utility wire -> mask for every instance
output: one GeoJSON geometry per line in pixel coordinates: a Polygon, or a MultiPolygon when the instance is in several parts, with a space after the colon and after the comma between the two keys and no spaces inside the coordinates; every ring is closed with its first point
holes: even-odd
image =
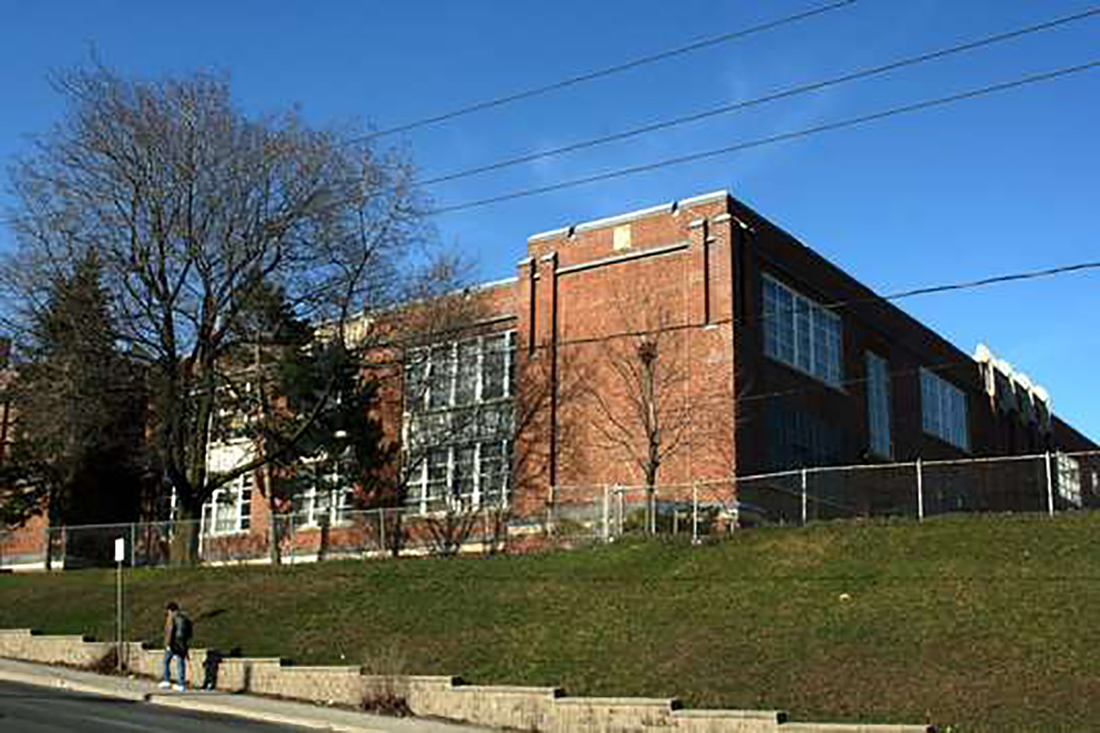
{"type": "MultiPolygon", "coordinates": [[[[828,302],[823,304],[826,308],[837,310],[862,304],[889,302],[930,294],[977,289],[999,284],[1047,278],[1068,274],[1100,269],[1100,261],[1092,261],[995,276],[969,281],[928,286],[886,294],[828,302]]],[[[699,329],[719,325],[745,326],[764,319],[763,315],[753,317],[741,316],[713,319],[704,323],[686,323],[650,329],[625,330],[599,336],[559,340],[552,344],[535,345],[535,349],[545,349],[553,347],[594,344],[621,338],[634,338],[670,332],[699,329]]],[[[432,332],[437,339],[456,337],[469,332],[484,331],[487,326],[483,323],[473,323],[432,332]]],[[[371,344],[371,348],[386,348],[403,346],[401,341],[371,344]]]]}
{"type": "Polygon", "coordinates": [[[435,185],[535,161],[541,160],[703,120],[720,115],[738,112],[768,103],[822,90],[993,45],[1083,20],[1100,14],[1100,8],[1093,8],[1086,11],[1017,30],[998,34],[965,43],[876,66],[855,71],[838,76],[785,89],[744,101],[724,105],[712,109],[542,151],[530,153],[464,170],[416,181],[421,186],[435,185]]]}
{"type": "Polygon", "coordinates": [[[355,141],[364,141],[434,125],[476,112],[531,98],[675,57],[770,30],[837,10],[853,4],[858,0],[843,0],[755,26],[699,40],[683,46],[581,74],[544,85],[473,104],[450,111],[381,130],[360,137],[355,141]]]}
{"type": "MultiPolygon", "coordinates": [[[[1093,8],[1083,12],[1014,31],[999,34],[878,66],[791,88],[741,102],[545,151],[533,153],[435,177],[412,181],[419,186],[433,185],[629,138],[648,133],[751,107],[824,89],[1047,30],[1098,15],[1100,8],[1093,8]]],[[[888,110],[874,114],[745,142],[723,148],[553,184],[426,211],[426,215],[451,213],[636,174],[664,167],[688,163],[839,129],[1023,86],[1090,69],[1100,63],[1096,61],[1085,65],[1065,68],[1052,72],[888,110]]],[[[349,144],[369,137],[348,140],[343,144],[349,144]]],[[[16,220],[6,218],[5,223],[14,224],[16,220]]]]}
{"type": "MultiPolygon", "coordinates": [[[[928,286],[896,292],[888,295],[851,299],[829,303],[828,308],[846,307],[862,303],[891,301],[944,292],[971,290],[999,284],[1046,278],[1090,270],[1100,269],[1100,261],[1095,261],[1014,273],[969,281],[928,286]]],[[[687,323],[650,329],[625,330],[599,336],[558,340],[550,343],[534,345],[536,350],[557,349],[568,346],[591,345],[624,338],[641,338],[660,334],[704,329],[718,325],[743,325],[765,319],[763,315],[752,318],[742,316],[717,319],[704,323],[687,323]]],[[[808,386],[775,391],[734,396],[734,404],[791,396],[820,390],[859,386],[869,381],[867,377],[843,379],[836,383],[827,383],[811,377],[808,386]]],[[[904,377],[918,375],[921,369],[942,373],[964,367],[974,367],[975,360],[968,358],[923,364],[917,367],[892,370],[887,373],[892,377],[904,377]]],[[[440,340],[445,337],[458,336],[473,330],[484,331],[485,325],[474,324],[440,331],[434,334],[440,340]]],[[[375,367],[400,367],[404,362],[388,361],[383,363],[371,363],[375,367]]],[[[371,348],[386,348],[401,347],[400,343],[373,344],[371,348]]],[[[402,374],[392,374],[393,379],[402,379],[402,374]]]]}
{"type": "Polygon", "coordinates": [[[1100,262],[1088,262],[1056,267],[1040,270],[996,276],[966,282],[926,287],[905,291],[901,291],[878,298],[871,298],[839,304],[841,306],[850,305],[856,302],[864,302],[880,300],[895,300],[922,295],[952,291],[967,290],[997,284],[1042,278],[1100,268],[1100,262]]]}
{"type": "Polygon", "coordinates": [[[1100,59],[1090,62],[987,86],[947,96],[922,101],[856,117],[747,141],[725,147],[611,171],[534,188],[525,189],[469,202],[427,210],[428,216],[461,211],[624,177],[672,166],[681,165],[832,131],[853,127],[871,122],[1023,87],[1090,70],[1100,65],[1100,59]]]}

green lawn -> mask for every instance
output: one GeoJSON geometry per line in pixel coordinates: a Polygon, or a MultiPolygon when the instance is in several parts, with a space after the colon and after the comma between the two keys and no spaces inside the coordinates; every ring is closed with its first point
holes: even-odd
{"type": "MultiPolygon", "coordinates": [[[[576,694],[678,696],[691,706],[785,708],[794,719],[949,723],[961,730],[1090,730],[1100,721],[1100,512],[1058,516],[993,516],[912,522],[835,523],[804,528],[742,531],[725,542],[699,547],[669,541],[630,542],[583,550],[532,556],[326,563],[318,565],[181,570],[151,569],[127,573],[129,638],[159,639],[164,601],[177,598],[196,620],[196,644],[240,649],[249,656],[278,655],[306,663],[367,663],[381,671],[460,675],[470,682],[561,686],[576,694]]],[[[33,627],[49,632],[82,632],[108,639],[114,637],[114,572],[81,571],[47,575],[0,575],[0,627],[33,627]]]]}

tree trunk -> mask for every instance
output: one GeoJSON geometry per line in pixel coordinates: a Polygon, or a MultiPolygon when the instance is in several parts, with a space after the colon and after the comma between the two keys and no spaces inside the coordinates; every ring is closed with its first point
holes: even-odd
{"type": "Polygon", "coordinates": [[[327,557],[330,540],[330,520],[327,514],[320,517],[319,544],[317,556],[318,561],[324,561],[327,557]]]}
{"type": "Polygon", "coordinates": [[[46,538],[44,563],[46,572],[52,570],[53,550],[54,541],[53,534],[53,527],[46,525],[48,526],[44,529],[46,538]]]}
{"type": "MultiPolygon", "coordinates": [[[[269,530],[269,558],[272,565],[281,565],[281,541],[283,536],[283,532],[280,523],[281,518],[276,509],[276,503],[272,494],[270,484],[265,482],[265,486],[268,492],[269,530]]],[[[270,474],[265,469],[265,475],[270,474]]]]}
{"type": "Polygon", "coordinates": [[[402,549],[403,539],[403,513],[401,507],[394,508],[392,531],[390,533],[391,554],[395,558],[399,558],[402,549]]]}
{"type": "Polygon", "coordinates": [[[645,474],[646,520],[646,534],[656,534],[657,522],[656,490],[658,466],[651,463],[646,466],[645,474]]]}
{"type": "Polygon", "coordinates": [[[207,496],[207,455],[209,439],[209,423],[213,407],[213,394],[215,386],[213,379],[214,370],[209,358],[204,358],[201,368],[203,374],[197,382],[201,387],[201,393],[196,403],[196,412],[184,462],[186,487],[176,486],[178,512],[172,540],[172,564],[191,566],[199,563],[199,540],[202,505],[207,496]]]}
{"type": "Polygon", "coordinates": [[[200,524],[192,508],[182,503],[178,505],[177,513],[172,525],[172,529],[170,545],[170,565],[175,566],[196,566],[199,561],[199,544],[200,524]]]}

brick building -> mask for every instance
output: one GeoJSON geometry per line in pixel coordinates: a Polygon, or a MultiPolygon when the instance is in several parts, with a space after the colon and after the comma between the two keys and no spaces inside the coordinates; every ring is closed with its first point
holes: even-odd
{"type": "MultiPolygon", "coordinates": [[[[591,501],[607,485],[659,485],[666,500],[677,501],[696,483],[723,487],[728,503],[737,504],[737,490],[731,478],[804,467],[942,460],[1092,450],[1097,446],[1051,413],[1049,395],[982,347],[969,357],[726,192],[719,192],[533,235],[515,278],[471,290],[467,297],[483,305],[478,325],[421,351],[407,375],[400,425],[392,428],[422,455],[407,495],[409,505],[425,511],[441,506],[451,494],[473,504],[505,497],[519,517],[541,516],[548,502],[591,501]],[[514,471],[501,476],[504,455],[510,455],[514,471]]],[[[1072,505],[1098,493],[1096,471],[1081,471],[1073,459],[1059,457],[1057,470],[1072,505]]],[[[956,509],[1040,509],[1012,494],[978,497],[954,496],[956,509]]],[[[883,502],[852,476],[846,488],[863,511],[876,511],[883,502]]]]}
{"type": "MultiPolygon", "coordinates": [[[[1093,450],[1098,446],[1053,414],[1047,393],[982,347],[968,356],[725,191],[721,191],[533,235],[515,278],[474,288],[464,294],[478,316],[433,341],[405,350],[403,370],[390,375],[382,412],[390,435],[402,444],[403,503],[412,511],[428,514],[445,507],[507,504],[519,519],[543,515],[548,503],[592,500],[604,485],[657,485],[667,501],[700,482],[719,487],[730,505],[739,502],[737,477],[816,466],[863,465],[1093,450]]],[[[270,518],[255,477],[225,488],[203,514],[204,543],[260,541],[270,518]]],[[[305,528],[338,530],[351,506],[349,488],[337,478],[300,499],[298,511],[305,528]]],[[[1098,472],[1059,456],[1057,469],[1063,503],[1083,505],[1100,495],[1098,472]]],[[[1017,510],[1041,508],[1010,494],[993,498],[970,495],[956,507],[1017,510]]],[[[867,512],[879,508],[878,484],[851,480],[838,488],[867,512]]],[[[233,459],[234,447],[214,446],[211,465],[233,459]]],[[[319,540],[306,532],[300,542],[315,548],[319,540]]]]}
{"type": "MultiPolygon", "coordinates": [[[[663,331],[674,337],[673,347],[686,355],[683,387],[688,401],[708,411],[690,422],[682,451],[662,469],[662,482],[674,483],[808,466],[1004,455],[1051,450],[1091,450],[1097,446],[1052,414],[1048,395],[981,347],[976,358],[965,354],[736,199],[720,192],[532,236],[527,259],[520,263],[515,297],[520,358],[538,356],[542,346],[565,362],[588,364],[598,385],[615,380],[591,343],[619,331],[663,331]],[[705,438],[717,428],[732,433],[732,450],[705,438]]],[[[556,461],[547,466],[544,478],[547,483],[637,481],[639,477],[604,451],[580,471],[556,461]]],[[[591,445],[592,428],[581,425],[573,435],[591,445]]]]}

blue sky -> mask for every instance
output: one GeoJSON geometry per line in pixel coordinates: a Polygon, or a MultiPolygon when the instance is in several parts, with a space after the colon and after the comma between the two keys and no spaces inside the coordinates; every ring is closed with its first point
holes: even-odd
{"type": "MultiPolygon", "coordinates": [[[[1047,83],[850,129],[555,193],[438,216],[438,238],[476,260],[476,280],[495,280],[513,275],[529,234],[725,188],[881,293],[1099,259],[1100,68],[1047,83]]],[[[258,2],[103,2],[6,3],[0,24],[0,160],[27,148],[27,135],[46,130],[63,113],[46,74],[85,60],[92,44],[106,63],[128,74],[151,77],[208,69],[228,72],[240,106],[252,113],[275,111],[297,103],[316,125],[371,124],[384,128],[828,4],[827,0],[627,2],[258,2]]],[[[407,148],[426,178],[679,116],[1085,10],[1086,2],[999,0],[860,0],[842,9],[762,34],[385,140],[407,148]]],[[[432,187],[427,192],[440,207],[725,146],[1099,59],[1100,17],[908,70],[589,150],[432,187]]],[[[906,300],[900,305],[970,354],[980,340],[1050,391],[1056,412],[1095,439],[1100,438],[1100,392],[1094,379],[1100,353],[1100,270],[1055,278],[906,300]]],[[[11,247],[11,236],[0,228],[0,248],[11,247]]]]}

